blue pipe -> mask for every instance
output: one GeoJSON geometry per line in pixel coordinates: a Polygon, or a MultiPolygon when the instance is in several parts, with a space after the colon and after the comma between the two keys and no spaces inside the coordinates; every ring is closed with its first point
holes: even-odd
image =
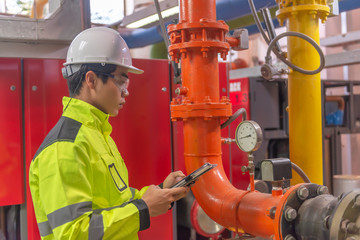
{"type": "MultiPolygon", "coordinates": [[[[137,48],[142,47],[153,44],[163,41],[161,33],[160,26],[156,26],[146,29],[137,29],[127,34],[123,34],[122,36],[128,45],[129,48],[137,48]]],[[[251,12],[248,4],[248,0],[217,0],[216,2],[217,18],[226,21],[232,20],[247,15],[251,14],[251,12]]],[[[339,11],[342,12],[352,10],[360,7],[360,0],[343,0],[339,2],[339,11]]],[[[276,2],[273,0],[256,0],[254,2],[257,9],[268,7],[270,8],[275,6],[276,2]]],[[[247,27],[249,34],[253,34],[258,32],[256,25],[252,25],[247,27]]],[[[275,27],[280,26],[278,22],[275,18],[273,21],[275,27]]],[[[167,25],[171,23],[167,23],[167,25]]]]}
{"type": "MultiPolygon", "coordinates": [[[[251,11],[249,5],[248,0],[217,0],[216,3],[216,11],[217,19],[227,21],[242,17],[243,16],[251,14],[251,11]]],[[[255,0],[254,3],[257,9],[263,8],[266,7],[271,8],[277,5],[275,1],[276,0],[255,0]]]]}
{"type": "MultiPolygon", "coordinates": [[[[344,12],[360,8],[360,0],[344,0],[339,2],[339,13],[344,12]]],[[[245,27],[249,30],[248,31],[249,35],[254,34],[259,32],[258,28],[257,28],[256,24],[245,27]]],[[[276,28],[280,27],[278,20],[275,17],[273,20],[274,27],[276,28]]],[[[264,29],[266,28],[264,24],[262,24],[264,29]]],[[[257,9],[259,9],[258,7],[257,9]]]]}
{"type": "MultiPolygon", "coordinates": [[[[129,48],[136,48],[143,47],[148,45],[157,43],[163,41],[160,26],[155,26],[147,29],[136,29],[128,34],[122,34],[122,36],[128,45],[129,48]]],[[[226,21],[241,17],[242,16],[250,14],[250,8],[248,4],[248,0],[217,0],[216,3],[217,19],[220,19],[226,21]]],[[[268,7],[272,7],[276,5],[275,0],[256,0],[256,7],[259,8],[268,7]]],[[[170,24],[169,22],[165,25],[170,24]]]]}
{"type": "Polygon", "coordinates": [[[342,1],[340,0],[339,3],[339,10],[340,12],[349,11],[355,9],[360,8],[360,1],[358,0],[342,0],[342,1]]]}

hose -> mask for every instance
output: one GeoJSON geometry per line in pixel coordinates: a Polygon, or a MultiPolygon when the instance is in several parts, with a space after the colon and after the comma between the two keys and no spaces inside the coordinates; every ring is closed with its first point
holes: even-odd
{"type": "MultiPolygon", "coordinates": [[[[159,22],[161,29],[162,37],[165,43],[167,51],[167,53],[170,45],[169,39],[167,35],[167,31],[166,30],[164,21],[162,16],[160,7],[159,2],[158,0],[154,0],[155,5],[159,20],[159,22]]],[[[171,61],[168,53],[168,58],[170,61],[173,69],[174,71],[175,78],[174,79],[175,83],[181,83],[176,81],[179,79],[177,79],[180,75],[180,71],[177,65],[174,61],[171,61]]]]}
{"type": "Polygon", "coordinates": [[[295,65],[289,61],[284,57],[281,55],[276,51],[274,51],[278,58],[288,66],[293,69],[299,72],[304,74],[311,75],[319,73],[324,68],[325,64],[325,57],[320,47],[313,39],[302,33],[296,32],[285,32],[281,34],[280,34],[270,41],[265,59],[266,59],[267,63],[270,63],[268,62],[271,58],[270,53],[277,41],[284,37],[291,36],[295,36],[300,38],[310,43],[316,50],[319,54],[320,58],[320,65],[317,69],[313,70],[306,70],[295,65]]]}
{"type": "Polygon", "coordinates": [[[311,183],[310,179],[308,177],[304,171],[297,165],[295,163],[291,162],[292,169],[300,176],[305,183],[311,183]]]}
{"type": "Polygon", "coordinates": [[[243,119],[243,121],[247,119],[246,111],[245,108],[241,108],[239,109],[226,121],[222,124],[221,125],[221,129],[222,129],[230,125],[235,119],[241,115],[243,115],[242,121],[243,119]]]}
{"type": "Polygon", "coordinates": [[[252,15],[259,30],[266,43],[269,45],[266,57],[266,63],[270,63],[269,62],[271,58],[270,55],[270,51],[274,51],[272,52],[283,62],[288,66],[294,70],[304,74],[311,75],[319,73],[324,67],[325,65],[325,58],[323,53],[321,49],[317,43],[311,38],[304,34],[296,32],[286,32],[279,35],[270,41],[270,40],[265,33],[265,30],[264,30],[256,13],[256,10],[254,5],[253,0],[248,0],[252,15]],[[286,36],[294,36],[299,37],[310,43],[316,49],[320,56],[320,65],[317,69],[313,70],[305,70],[293,64],[289,61],[275,49],[273,45],[280,39],[286,36]]]}
{"type": "Polygon", "coordinates": [[[253,17],[258,28],[262,36],[268,45],[270,42],[270,41],[268,37],[266,36],[265,31],[260,23],[260,21],[256,13],[256,10],[254,4],[252,0],[248,0],[253,17]]]}

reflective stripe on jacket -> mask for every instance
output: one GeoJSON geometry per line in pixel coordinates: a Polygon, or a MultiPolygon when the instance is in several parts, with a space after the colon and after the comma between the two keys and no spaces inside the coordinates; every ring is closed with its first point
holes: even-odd
{"type": "Polygon", "coordinates": [[[139,191],[129,187],[127,168],[110,135],[112,128],[108,120],[109,116],[93,106],[78,99],[72,99],[69,105],[70,98],[64,97],[63,101],[64,109],[63,115],[55,126],[49,133],[35,155],[29,169],[29,183],[38,225],[42,239],[138,239],[137,232],[150,227],[150,218],[147,206],[141,197],[147,189],[146,186],[139,191]]]}

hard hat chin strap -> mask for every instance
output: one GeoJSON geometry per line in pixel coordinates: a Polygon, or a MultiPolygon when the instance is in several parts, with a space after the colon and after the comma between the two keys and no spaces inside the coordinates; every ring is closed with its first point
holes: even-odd
{"type": "Polygon", "coordinates": [[[62,68],[62,74],[65,79],[69,78],[71,76],[75,73],[80,70],[81,64],[75,64],[73,65],[66,65],[66,66],[62,68]]]}

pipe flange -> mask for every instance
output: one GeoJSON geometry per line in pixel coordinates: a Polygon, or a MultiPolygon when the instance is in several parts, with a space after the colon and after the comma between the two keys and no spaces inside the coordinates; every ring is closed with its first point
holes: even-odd
{"type": "Polygon", "coordinates": [[[342,195],[340,200],[336,208],[335,213],[330,220],[330,240],[345,239],[360,239],[360,207],[357,206],[360,196],[360,189],[356,189],[353,191],[342,195]]]}
{"type": "Polygon", "coordinates": [[[318,184],[302,184],[296,189],[291,192],[287,198],[281,210],[280,221],[280,231],[282,236],[296,236],[295,226],[296,222],[295,221],[298,216],[298,211],[305,200],[318,196],[317,190],[319,186],[318,184]]]}
{"type": "Polygon", "coordinates": [[[207,103],[184,103],[180,105],[171,105],[171,118],[174,119],[203,118],[209,120],[213,118],[230,117],[232,114],[232,106],[231,104],[226,102],[220,103],[215,103],[209,102],[207,103]]]}

